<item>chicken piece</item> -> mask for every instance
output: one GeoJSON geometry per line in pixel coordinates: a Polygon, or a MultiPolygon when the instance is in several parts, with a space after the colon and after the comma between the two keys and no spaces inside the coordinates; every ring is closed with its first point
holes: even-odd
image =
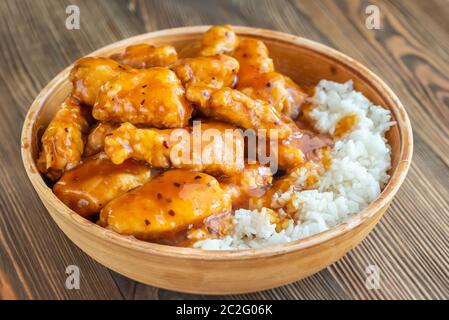
{"type": "Polygon", "coordinates": [[[240,41],[238,46],[233,55],[238,61],[240,65],[240,70],[238,75],[239,81],[237,88],[254,99],[261,99],[271,104],[284,114],[294,119],[299,115],[300,107],[306,101],[307,96],[301,88],[289,78],[278,73],[274,72],[274,65],[272,60],[269,56],[268,49],[262,41],[254,39],[245,38],[240,41]],[[262,86],[265,82],[266,87],[262,86]]]}
{"type": "Polygon", "coordinates": [[[306,129],[300,129],[296,128],[290,136],[282,141],[278,145],[278,163],[279,167],[285,170],[292,169],[301,165],[305,162],[310,160],[314,160],[321,149],[333,147],[333,140],[330,136],[323,134],[318,134],[306,129]]]}
{"type": "Polygon", "coordinates": [[[207,217],[200,223],[191,225],[186,229],[176,232],[170,232],[166,233],[162,236],[155,239],[153,241],[161,244],[182,247],[191,247],[198,241],[208,239],[219,239],[227,235],[231,234],[235,227],[234,222],[234,216],[232,212],[223,212],[225,213],[214,214],[207,217]]]}
{"type": "Polygon", "coordinates": [[[240,66],[240,70],[238,76],[240,82],[244,82],[248,79],[252,78],[260,74],[272,72],[274,71],[274,65],[272,60],[269,56],[269,53],[267,48],[263,42],[259,40],[250,38],[240,38],[239,43],[233,55],[238,61],[240,66]]]}
{"type": "Polygon", "coordinates": [[[159,168],[181,168],[207,172],[216,175],[224,174],[229,175],[241,171],[244,166],[244,141],[240,132],[234,127],[226,124],[215,122],[201,124],[201,127],[196,126],[183,129],[170,129],[163,130],[153,129],[139,129],[128,123],[123,124],[105,139],[105,151],[114,164],[119,164],[129,158],[144,160],[154,167],[159,168]]]}
{"type": "Polygon", "coordinates": [[[168,238],[181,231],[203,223],[204,219],[212,215],[231,211],[231,203],[230,196],[222,190],[217,180],[211,176],[206,174],[187,170],[169,170],[144,185],[113,200],[100,211],[100,224],[121,234],[130,235],[143,240],[157,241],[162,238],[168,238]]]}
{"type": "Polygon", "coordinates": [[[246,38],[241,40],[234,54],[240,65],[238,89],[247,94],[254,99],[261,99],[273,105],[280,111],[290,117],[295,118],[299,115],[299,111],[307,96],[302,89],[289,78],[278,73],[274,72],[274,65],[272,60],[269,56],[268,50],[263,42],[259,40],[246,38]],[[262,86],[265,82],[266,87],[262,86]]]}
{"type": "Polygon", "coordinates": [[[186,87],[186,97],[188,101],[199,105],[206,106],[213,92],[214,92],[223,87],[232,87],[235,85],[239,68],[238,62],[234,58],[224,55],[218,55],[211,57],[206,57],[188,58],[180,60],[178,64],[173,67],[173,69],[186,87]]]}
{"type": "MultiPolygon", "coordinates": [[[[277,148],[278,166],[282,169],[291,169],[299,166],[307,160],[301,148],[302,142],[302,132],[296,131],[288,138],[278,143],[277,148]]],[[[271,151],[276,152],[272,147],[271,151]]]]}
{"type": "Polygon", "coordinates": [[[239,65],[236,59],[226,55],[215,55],[217,56],[205,57],[186,58],[180,60],[171,67],[172,69],[185,86],[196,83],[201,83],[209,85],[215,88],[230,87],[235,85],[237,78],[237,74],[239,71],[239,65]]]}
{"type": "Polygon", "coordinates": [[[225,212],[223,213],[215,214],[211,215],[204,219],[202,223],[193,225],[179,232],[170,232],[170,234],[155,239],[155,242],[161,244],[182,247],[194,247],[194,244],[198,241],[209,239],[220,239],[230,234],[235,228],[233,212],[225,212]]]}
{"type": "Polygon", "coordinates": [[[288,77],[284,76],[285,87],[286,91],[286,97],[283,102],[282,109],[282,113],[293,119],[295,119],[299,116],[301,108],[307,101],[308,99],[306,92],[291,79],[288,77]]]}
{"type": "Polygon", "coordinates": [[[174,47],[169,45],[165,45],[157,47],[149,44],[142,43],[137,45],[128,46],[123,53],[115,54],[110,57],[112,59],[118,61],[118,62],[132,67],[138,69],[148,68],[153,67],[162,67],[169,66],[177,60],[177,53],[174,47]]]}
{"type": "Polygon", "coordinates": [[[88,217],[100,211],[102,207],[110,201],[126,192],[139,186],[150,180],[154,174],[148,165],[131,159],[126,161],[119,165],[113,164],[104,153],[100,153],[92,157],[87,158],[82,164],[64,173],[60,180],[54,185],[53,190],[57,197],[77,213],[84,217],[88,217]]]}
{"type": "Polygon", "coordinates": [[[238,83],[236,90],[237,89],[244,93],[253,99],[259,99],[275,107],[278,111],[282,111],[284,104],[284,100],[286,99],[288,91],[286,90],[284,76],[276,72],[269,72],[267,73],[258,74],[253,77],[248,77],[238,83]]]}
{"type": "MultiPolygon", "coordinates": [[[[207,238],[229,235],[233,230],[235,226],[233,222],[234,222],[234,217],[233,213],[228,211],[223,213],[212,215],[208,217],[204,220],[204,225],[203,227],[207,233],[207,238]]],[[[204,236],[201,240],[200,238],[194,239],[197,241],[206,239],[204,236]]],[[[189,233],[190,239],[193,238],[191,233],[189,233]]]]}
{"type": "Polygon", "coordinates": [[[191,102],[194,103],[195,106],[200,107],[207,107],[209,103],[209,101],[213,93],[217,91],[218,89],[212,85],[207,84],[199,82],[200,83],[194,83],[189,85],[186,89],[186,99],[191,102]]]}
{"type": "Polygon", "coordinates": [[[237,37],[230,25],[218,25],[210,28],[203,36],[200,55],[205,56],[213,56],[218,54],[229,53],[233,51],[236,47],[238,43],[237,37]]]}
{"type": "Polygon", "coordinates": [[[212,93],[211,97],[206,106],[199,106],[201,112],[207,116],[225,121],[246,129],[266,129],[271,137],[275,137],[275,133],[280,140],[286,138],[291,134],[292,130],[289,125],[277,111],[274,107],[260,100],[254,100],[239,91],[228,88],[224,88],[212,93]]]}
{"type": "Polygon", "coordinates": [[[286,174],[276,180],[263,196],[257,198],[253,198],[250,204],[249,210],[259,210],[265,207],[275,209],[283,208],[288,213],[293,213],[297,212],[297,209],[288,207],[291,205],[290,201],[286,201],[282,196],[285,192],[292,191],[299,191],[313,189],[317,188],[317,183],[319,179],[324,173],[329,164],[329,156],[327,150],[323,149],[320,159],[305,162],[300,166],[287,171],[286,174]]]}
{"type": "Polygon", "coordinates": [[[155,129],[139,129],[129,123],[123,123],[120,127],[115,130],[105,138],[104,150],[114,164],[120,164],[129,159],[144,160],[155,168],[170,168],[171,164],[170,159],[170,147],[169,143],[172,130],[168,129],[163,130],[155,129]]]}
{"type": "Polygon", "coordinates": [[[105,150],[104,149],[104,143],[105,137],[118,127],[119,125],[115,123],[105,122],[98,122],[95,126],[89,133],[86,144],[84,154],[86,156],[91,156],[105,150]]]}
{"type": "Polygon", "coordinates": [[[274,106],[276,109],[292,119],[296,119],[300,112],[302,104],[303,105],[307,102],[308,97],[304,90],[290,79],[290,78],[276,72],[269,72],[256,75],[252,78],[248,77],[244,80],[239,82],[236,88],[250,97],[254,99],[260,99],[274,106]]]}
{"type": "Polygon", "coordinates": [[[41,151],[37,163],[38,170],[43,173],[52,180],[57,180],[65,170],[68,170],[76,166],[80,162],[84,147],[84,136],[87,132],[89,127],[84,110],[71,98],[67,98],[49,124],[44,133],[41,140],[41,151]]]}
{"type": "MultiPolygon", "coordinates": [[[[244,139],[241,130],[234,126],[224,122],[209,120],[203,120],[201,121],[195,121],[192,130],[192,158],[200,162],[202,168],[196,168],[197,164],[194,162],[193,168],[216,176],[223,175],[231,175],[244,169],[245,146],[244,139]],[[199,149],[197,153],[195,148],[199,149]],[[194,139],[198,136],[197,140],[194,139]]],[[[176,163],[173,159],[172,155],[172,163],[176,163]]]]}
{"type": "Polygon", "coordinates": [[[85,57],[78,60],[74,65],[70,73],[70,79],[73,85],[72,96],[80,101],[80,102],[89,106],[93,106],[99,93],[101,87],[105,82],[114,78],[122,72],[131,70],[129,66],[122,65],[112,59],[104,58],[85,57]]]}
{"type": "Polygon", "coordinates": [[[192,109],[189,103],[185,100],[184,93],[184,89],[173,71],[162,67],[148,68],[150,69],[134,70],[127,72],[121,72],[117,77],[112,80],[105,82],[100,91],[92,111],[93,117],[98,120],[103,121],[129,122],[135,124],[140,124],[163,128],[172,128],[183,127],[187,125],[192,113],[192,109]]]}
{"type": "Polygon", "coordinates": [[[263,196],[266,191],[271,185],[273,179],[271,171],[269,167],[263,166],[258,163],[246,163],[244,170],[229,177],[224,177],[218,180],[223,189],[231,195],[233,210],[250,207],[250,203],[253,198],[257,198],[263,196]]]}

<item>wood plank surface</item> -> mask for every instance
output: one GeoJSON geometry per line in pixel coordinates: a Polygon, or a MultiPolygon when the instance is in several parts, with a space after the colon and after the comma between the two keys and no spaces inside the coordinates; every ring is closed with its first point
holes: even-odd
{"type": "Polygon", "coordinates": [[[52,221],[30,184],[22,167],[19,142],[22,123],[28,108],[39,91],[61,70],[76,59],[111,42],[149,31],[181,26],[226,23],[278,30],[309,38],[333,47],[357,59],[383,78],[398,95],[407,109],[414,129],[415,153],[409,175],[384,218],[366,240],[342,259],[325,270],[304,280],[276,289],[249,294],[217,297],[221,299],[414,299],[449,299],[449,9],[449,0],[408,1],[322,0],[270,1],[266,0],[228,1],[175,0],[149,1],[1,0],[0,5],[0,36],[2,40],[0,56],[0,187],[0,299],[206,299],[210,297],[178,293],[142,285],[115,273],[95,262],[70,242],[52,221]],[[378,5],[381,15],[381,30],[368,30],[365,25],[365,8],[371,4],[378,5]],[[65,28],[66,7],[71,4],[79,5],[81,24],[79,31],[65,28]],[[67,265],[78,265],[81,271],[80,290],[68,290],[65,286],[67,265]],[[380,271],[380,288],[371,290],[366,287],[366,267],[376,265],[380,271]]]}

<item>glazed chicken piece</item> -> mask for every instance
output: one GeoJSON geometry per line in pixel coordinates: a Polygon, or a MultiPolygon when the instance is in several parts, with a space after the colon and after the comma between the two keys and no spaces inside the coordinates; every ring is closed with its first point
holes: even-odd
{"type": "Polygon", "coordinates": [[[229,212],[231,211],[231,202],[230,197],[220,186],[217,180],[213,177],[204,173],[194,172],[187,170],[169,170],[144,185],[125,194],[115,199],[102,209],[100,215],[100,224],[121,234],[131,235],[139,239],[155,241],[162,238],[166,239],[180,231],[186,230],[196,225],[203,223],[204,219],[212,215],[229,212]]]}
{"type": "Polygon", "coordinates": [[[203,36],[200,54],[203,56],[213,56],[218,54],[229,53],[233,51],[236,48],[238,41],[237,37],[230,25],[218,25],[210,28],[203,36]]]}
{"type": "Polygon", "coordinates": [[[254,99],[259,99],[274,106],[276,109],[292,119],[296,119],[300,113],[301,107],[308,101],[308,97],[304,90],[288,77],[276,72],[271,72],[267,73],[263,73],[239,82],[236,88],[250,97],[254,99]]]}
{"type": "Polygon", "coordinates": [[[239,43],[233,55],[238,61],[240,66],[240,70],[238,76],[240,82],[244,82],[251,78],[261,74],[272,72],[274,71],[274,65],[272,60],[269,56],[269,53],[267,48],[263,42],[259,40],[250,38],[240,38],[239,43]]]}
{"type": "Polygon", "coordinates": [[[290,203],[284,201],[282,197],[283,193],[293,190],[298,191],[306,190],[316,188],[318,180],[323,174],[328,164],[328,156],[326,152],[323,151],[322,158],[311,161],[304,162],[301,166],[292,169],[288,171],[281,177],[274,181],[271,187],[266,191],[264,195],[258,198],[252,198],[251,200],[249,209],[254,210],[259,210],[265,207],[276,209],[283,208],[288,213],[293,213],[297,212],[297,208],[290,208],[290,203]]]}
{"type": "Polygon", "coordinates": [[[71,98],[67,98],[46,129],[41,140],[42,145],[40,154],[37,163],[38,170],[43,173],[52,180],[57,180],[65,170],[69,170],[79,164],[84,148],[84,137],[87,132],[89,127],[86,118],[86,112],[71,98]]]}
{"type": "Polygon", "coordinates": [[[272,105],[279,111],[292,119],[296,119],[300,113],[301,107],[308,101],[308,97],[304,90],[288,77],[276,72],[270,72],[258,75],[239,82],[236,88],[237,89],[254,99],[259,99],[272,105]]]}
{"type": "Polygon", "coordinates": [[[132,67],[138,69],[148,68],[153,67],[161,67],[168,66],[174,63],[177,59],[177,53],[174,47],[169,45],[165,45],[157,47],[149,44],[141,43],[143,44],[138,44],[127,47],[123,53],[115,54],[110,57],[112,59],[118,61],[118,62],[132,67]]]}
{"type": "Polygon", "coordinates": [[[93,106],[99,93],[101,87],[105,82],[114,78],[122,72],[131,71],[130,67],[120,64],[112,59],[102,58],[86,57],[78,60],[75,64],[70,73],[70,79],[73,85],[72,96],[80,101],[80,102],[89,106],[93,106]]]}
{"type": "Polygon", "coordinates": [[[241,171],[244,166],[244,141],[239,130],[234,127],[223,123],[212,122],[201,124],[201,128],[191,127],[184,129],[168,129],[164,130],[135,128],[131,123],[125,123],[105,138],[105,152],[116,165],[130,158],[145,161],[155,168],[178,168],[191,169],[217,175],[223,174],[228,175],[241,171]],[[199,130],[203,131],[198,135],[199,130]]]}
{"type": "Polygon", "coordinates": [[[186,99],[197,105],[206,106],[212,94],[219,89],[226,87],[233,87],[236,82],[239,69],[239,64],[234,58],[224,55],[215,55],[217,56],[189,58],[179,60],[177,64],[172,67],[186,88],[186,99]]]}
{"type": "Polygon", "coordinates": [[[282,107],[282,113],[295,120],[299,115],[301,110],[301,107],[305,105],[308,101],[308,97],[304,90],[291,79],[287,76],[283,76],[285,82],[286,96],[283,102],[282,107]]]}
{"type": "Polygon", "coordinates": [[[269,56],[268,49],[262,41],[254,39],[246,38],[241,40],[234,54],[240,65],[240,70],[238,75],[239,81],[237,88],[254,99],[260,99],[275,106],[277,110],[294,119],[299,115],[300,107],[305,101],[307,96],[301,88],[288,77],[274,71],[274,65],[272,60],[269,56]]]}
{"type": "Polygon", "coordinates": [[[269,167],[263,166],[258,163],[246,163],[244,170],[229,177],[223,177],[219,179],[221,187],[231,195],[233,210],[250,207],[250,203],[252,199],[261,197],[271,185],[273,178],[272,173],[269,167]]]}
{"type": "Polygon", "coordinates": [[[307,161],[316,159],[317,156],[321,150],[329,148],[333,146],[333,140],[330,136],[323,134],[317,134],[305,129],[300,129],[296,128],[288,138],[283,140],[278,143],[277,147],[278,163],[279,167],[285,170],[289,170],[300,166],[307,161]]]}
{"type": "Polygon", "coordinates": [[[180,60],[171,67],[183,84],[186,86],[199,83],[206,84],[218,89],[224,87],[231,87],[235,85],[237,78],[237,74],[239,71],[239,65],[236,59],[226,55],[215,55],[217,56],[205,57],[186,58],[180,60]]]}
{"type": "Polygon", "coordinates": [[[219,239],[227,235],[230,235],[232,231],[235,227],[234,222],[234,218],[232,213],[227,213],[223,214],[214,215],[210,216],[204,220],[204,225],[191,229],[186,232],[184,237],[185,241],[173,244],[173,240],[165,241],[157,241],[162,244],[174,245],[178,245],[184,247],[192,247],[195,242],[208,239],[219,239]]]}
{"type": "MultiPolygon", "coordinates": [[[[264,129],[268,130],[269,136],[272,137],[277,133],[277,138],[282,139],[286,138],[291,134],[292,130],[289,125],[277,111],[274,107],[269,104],[265,103],[260,100],[254,100],[239,91],[228,88],[223,88],[213,93],[205,105],[201,105],[201,101],[193,101],[199,104],[200,111],[206,116],[225,121],[246,129],[264,129]]],[[[187,95],[192,99],[195,95],[187,89],[187,95]]]]}
{"type": "Polygon", "coordinates": [[[119,125],[115,123],[105,122],[98,122],[94,127],[89,133],[86,144],[84,154],[86,156],[90,156],[98,153],[104,150],[104,143],[105,137],[118,127],[119,125]]]}
{"type": "Polygon", "coordinates": [[[150,69],[133,70],[126,72],[122,72],[115,78],[109,81],[105,82],[101,88],[92,111],[93,117],[98,120],[103,121],[129,122],[135,124],[140,124],[162,128],[172,128],[183,127],[187,125],[192,113],[192,109],[189,103],[185,100],[183,87],[173,71],[162,67],[148,68],[150,69]]]}
{"type": "Polygon", "coordinates": [[[280,74],[276,72],[270,72],[266,73],[258,74],[253,77],[247,77],[243,80],[238,82],[237,89],[244,93],[253,99],[259,99],[274,106],[278,111],[282,111],[284,103],[288,93],[285,84],[285,78],[280,74]]]}
{"type": "Polygon", "coordinates": [[[199,82],[201,83],[194,83],[189,85],[186,89],[186,99],[194,104],[194,106],[206,108],[208,107],[210,98],[211,98],[212,94],[218,90],[217,88],[211,85],[199,82]]]}
{"type": "Polygon", "coordinates": [[[159,168],[170,168],[171,164],[170,159],[170,147],[169,143],[172,130],[168,129],[164,130],[154,129],[140,129],[129,123],[123,123],[119,128],[115,130],[105,138],[104,150],[114,164],[120,164],[129,159],[144,160],[152,166],[159,168]]]}
{"type": "Polygon", "coordinates": [[[82,216],[87,217],[99,212],[103,206],[113,199],[143,184],[151,179],[154,173],[147,164],[130,159],[119,165],[113,164],[104,153],[100,153],[92,157],[87,158],[82,164],[64,173],[60,180],[54,185],[53,190],[57,197],[72,209],[82,216]]]}

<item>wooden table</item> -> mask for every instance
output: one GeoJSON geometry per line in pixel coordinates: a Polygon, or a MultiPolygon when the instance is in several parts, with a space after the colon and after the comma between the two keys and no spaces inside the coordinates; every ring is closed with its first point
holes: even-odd
{"type": "Polygon", "coordinates": [[[415,149],[414,159],[408,177],[385,217],[363,243],[334,265],[302,281],[264,292],[218,298],[251,299],[255,298],[294,299],[332,298],[336,299],[407,298],[449,298],[449,9],[449,0],[413,1],[310,0],[302,1],[178,1],[174,0],[152,1],[83,1],[1,0],[0,5],[0,38],[2,42],[0,54],[0,132],[2,140],[0,147],[0,210],[0,298],[41,299],[51,298],[102,299],[182,299],[187,298],[204,299],[209,297],[177,293],[139,284],[109,270],[92,260],[67,239],[54,223],[39,200],[23,170],[19,150],[20,134],[23,120],[29,106],[43,86],[72,61],[98,48],[118,40],[149,31],[180,26],[227,23],[278,30],[313,39],[342,51],[359,60],[383,78],[398,95],[408,110],[414,127],[415,149]],[[67,290],[65,268],[73,263],[81,269],[81,290],[67,290]],[[380,10],[381,30],[370,30],[365,26],[366,6],[374,3],[380,10]],[[79,31],[65,28],[66,7],[71,4],[79,5],[81,22],[79,31]],[[380,269],[380,288],[369,290],[366,286],[367,269],[372,264],[380,269]]]}

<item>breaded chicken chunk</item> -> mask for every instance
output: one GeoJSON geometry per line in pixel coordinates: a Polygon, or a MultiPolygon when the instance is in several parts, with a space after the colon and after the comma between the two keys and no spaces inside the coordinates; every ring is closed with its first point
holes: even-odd
{"type": "Polygon", "coordinates": [[[326,135],[313,133],[308,130],[300,129],[294,129],[293,133],[286,139],[285,139],[278,144],[278,163],[279,167],[285,170],[289,170],[301,166],[307,161],[314,159],[319,151],[325,148],[332,147],[333,141],[331,137],[326,135]]]}
{"type": "Polygon", "coordinates": [[[238,43],[238,39],[231,26],[229,25],[218,25],[210,28],[203,36],[200,54],[203,56],[213,56],[218,54],[229,53],[233,51],[236,47],[238,43]]]}
{"type": "Polygon", "coordinates": [[[187,86],[186,91],[186,99],[194,104],[194,106],[206,108],[209,104],[209,101],[213,93],[219,90],[215,86],[203,83],[194,83],[187,86]]]}
{"type": "Polygon", "coordinates": [[[236,88],[254,99],[260,99],[274,106],[276,109],[292,119],[296,119],[300,113],[301,108],[307,101],[308,97],[304,90],[288,77],[276,72],[269,72],[267,73],[263,73],[239,82],[236,88]]]}
{"type": "Polygon", "coordinates": [[[143,184],[152,178],[152,170],[147,164],[130,159],[119,165],[113,164],[104,153],[100,153],[84,160],[82,164],[64,173],[60,180],[54,185],[53,190],[57,197],[72,209],[82,216],[87,217],[99,212],[103,206],[113,199],[132,189],[133,189],[143,184]]]}
{"type": "Polygon", "coordinates": [[[287,91],[286,89],[284,76],[276,72],[270,72],[266,73],[258,74],[253,77],[248,77],[243,80],[239,82],[236,88],[250,97],[254,99],[259,99],[274,106],[278,111],[282,111],[285,100],[287,96],[287,91]]]}
{"type": "Polygon", "coordinates": [[[100,152],[104,150],[104,141],[106,136],[108,135],[120,125],[116,123],[106,122],[98,122],[91,130],[88,135],[86,145],[85,144],[84,156],[90,156],[100,152]]]}
{"type": "Polygon", "coordinates": [[[129,122],[135,124],[140,124],[162,128],[173,128],[186,126],[191,116],[192,109],[189,103],[185,100],[184,93],[184,88],[174,72],[166,68],[160,67],[148,68],[150,69],[133,70],[129,72],[121,72],[118,76],[111,80],[104,83],[99,93],[92,111],[93,117],[98,120],[103,121],[129,122]]]}
{"type": "Polygon", "coordinates": [[[307,190],[317,188],[317,183],[320,177],[324,174],[328,161],[328,157],[327,152],[323,150],[321,158],[314,161],[309,161],[305,162],[300,166],[287,171],[287,173],[275,181],[262,197],[256,198],[252,198],[250,202],[250,210],[261,209],[265,207],[275,209],[283,208],[286,212],[291,213],[297,212],[297,208],[289,208],[290,203],[286,203],[282,198],[283,193],[294,190],[296,191],[307,190]]]}
{"type": "Polygon", "coordinates": [[[239,64],[234,58],[224,55],[215,55],[217,56],[189,58],[179,60],[172,68],[185,86],[186,88],[186,96],[187,100],[195,104],[205,106],[214,92],[224,87],[233,87],[236,82],[239,69],[239,64]]]}
{"type": "Polygon", "coordinates": [[[238,61],[240,66],[240,70],[238,75],[239,81],[243,82],[260,74],[266,73],[274,71],[274,65],[272,60],[269,56],[269,53],[267,48],[263,42],[259,40],[251,38],[240,38],[239,43],[233,55],[238,61]]]}
{"type": "Polygon", "coordinates": [[[114,78],[122,72],[131,71],[130,67],[121,64],[111,59],[106,58],[86,57],[78,60],[74,65],[70,73],[70,79],[73,85],[72,96],[80,101],[80,102],[89,106],[93,106],[99,93],[101,87],[105,82],[114,78]]]}
{"type": "Polygon", "coordinates": [[[65,170],[69,170],[79,164],[84,148],[84,137],[88,130],[88,124],[85,112],[72,98],[67,98],[62,105],[46,129],[41,140],[41,149],[37,164],[39,171],[43,173],[52,180],[57,180],[65,170]]]}
{"type": "Polygon", "coordinates": [[[158,168],[170,168],[171,164],[170,159],[170,145],[169,145],[171,130],[169,129],[164,130],[154,129],[140,129],[129,123],[123,123],[120,127],[115,130],[105,138],[104,150],[114,164],[120,164],[129,159],[144,160],[152,166],[158,168]]]}
{"type": "Polygon", "coordinates": [[[244,166],[244,141],[240,133],[235,127],[222,123],[213,122],[201,124],[201,128],[191,127],[183,129],[168,129],[164,130],[135,128],[131,123],[125,123],[105,138],[105,152],[116,165],[130,158],[145,161],[155,168],[185,168],[217,175],[223,174],[228,175],[241,171],[244,166]]]}
{"type": "Polygon", "coordinates": [[[229,56],[220,54],[215,56],[188,58],[178,60],[171,68],[182,82],[186,86],[197,83],[201,83],[209,85],[216,88],[231,87],[236,83],[239,66],[237,60],[229,56]]]}
{"type": "Polygon", "coordinates": [[[292,130],[275,108],[269,104],[265,103],[260,100],[254,100],[249,97],[240,91],[228,88],[224,88],[217,91],[213,92],[206,106],[200,105],[199,109],[206,116],[225,121],[246,129],[265,129],[270,131],[266,133],[271,137],[276,133],[279,139],[287,138],[291,134],[292,130]]]}
{"type": "Polygon", "coordinates": [[[234,55],[240,64],[239,79],[237,88],[254,99],[260,99],[275,106],[277,110],[290,117],[295,119],[299,114],[300,108],[307,96],[301,88],[288,77],[274,71],[274,65],[272,60],[269,56],[268,49],[262,41],[255,39],[245,38],[240,41],[234,55]]]}
{"type": "Polygon", "coordinates": [[[165,45],[157,47],[149,44],[142,43],[137,45],[128,46],[123,53],[115,54],[110,57],[112,59],[118,61],[118,62],[132,67],[138,69],[148,68],[153,67],[161,67],[168,66],[174,63],[177,59],[177,53],[174,47],[169,45],[165,45]]]}
{"type": "Polygon", "coordinates": [[[250,206],[251,199],[261,197],[271,185],[273,178],[272,173],[269,167],[263,166],[258,163],[246,163],[245,167],[242,171],[232,175],[233,176],[225,177],[219,179],[220,184],[224,190],[231,195],[233,206],[234,209],[243,208],[249,208],[250,206]]]}
{"type": "Polygon", "coordinates": [[[286,76],[284,76],[286,95],[282,105],[282,113],[295,120],[299,116],[302,106],[308,101],[308,96],[302,88],[293,81],[293,80],[286,76]]]}
{"type": "Polygon", "coordinates": [[[231,203],[230,196],[224,192],[215,178],[207,174],[185,170],[169,170],[140,187],[125,194],[112,201],[100,211],[100,224],[122,234],[131,235],[139,239],[156,241],[161,238],[168,238],[176,233],[203,223],[204,219],[212,215],[229,212],[231,211],[231,203]]]}

